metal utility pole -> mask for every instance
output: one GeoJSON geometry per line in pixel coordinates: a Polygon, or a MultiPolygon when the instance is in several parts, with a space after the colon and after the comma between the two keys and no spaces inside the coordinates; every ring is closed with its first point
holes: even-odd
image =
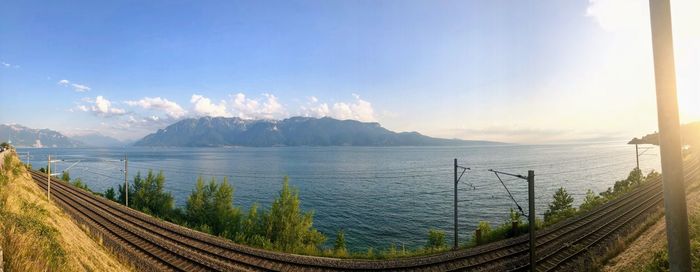
{"type": "Polygon", "coordinates": [[[535,230],[536,226],[535,217],[535,182],[534,178],[535,176],[533,170],[529,170],[527,178],[528,183],[528,187],[529,223],[529,232],[530,262],[530,271],[535,271],[536,260],[535,253],[535,230]]]}
{"type": "Polygon", "coordinates": [[[650,15],[656,89],[660,147],[667,236],[669,251],[669,262],[671,271],[691,271],[691,267],[686,200],[679,116],[676,88],[675,71],[670,4],[670,0],[650,0],[650,15]]]}
{"type": "Polygon", "coordinates": [[[50,198],[51,180],[51,157],[52,156],[48,155],[47,174],[47,197],[50,202],[50,198]]]}
{"type": "Polygon", "coordinates": [[[470,168],[466,167],[459,166],[456,157],[454,160],[454,242],[453,249],[456,250],[459,248],[458,231],[459,230],[458,225],[458,183],[463,175],[467,170],[471,170],[470,168]],[[458,169],[462,169],[462,173],[458,176],[458,169]]]}
{"type": "Polygon", "coordinates": [[[635,144],[636,160],[636,168],[639,169],[640,169],[639,160],[638,144],[635,144]]]}
{"type": "Polygon", "coordinates": [[[530,271],[535,271],[536,263],[536,239],[535,230],[536,226],[535,197],[535,175],[533,170],[529,170],[527,177],[517,174],[513,174],[490,169],[487,171],[493,172],[506,190],[513,201],[517,206],[520,212],[524,214],[521,207],[510,192],[503,181],[498,174],[506,175],[526,180],[528,184],[528,202],[529,210],[528,215],[529,223],[528,227],[529,231],[529,263],[530,271]]]}
{"type": "Polygon", "coordinates": [[[129,193],[128,184],[128,160],[127,155],[125,152],[124,159],[124,173],[125,191],[125,206],[129,207],[128,202],[128,191],[129,193]]]}
{"type": "Polygon", "coordinates": [[[458,163],[456,157],[454,160],[454,242],[453,249],[457,250],[459,245],[458,240],[458,192],[457,188],[458,182],[458,178],[457,174],[458,168],[458,163]]]}

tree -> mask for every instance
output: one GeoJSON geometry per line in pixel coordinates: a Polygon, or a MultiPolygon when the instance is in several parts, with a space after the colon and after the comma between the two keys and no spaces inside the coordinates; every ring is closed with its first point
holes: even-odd
{"type": "Polygon", "coordinates": [[[584,199],[584,202],[580,205],[579,209],[582,211],[587,211],[592,210],[592,209],[605,203],[606,199],[600,196],[596,195],[591,189],[587,190],[586,195],[584,199]]]}
{"type": "Polygon", "coordinates": [[[443,249],[445,246],[445,232],[440,230],[432,229],[430,229],[428,233],[428,240],[426,245],[426,249],[431,250],[436,250],[443,249]]]}
{"type": "Polygon", "coordinates": [[[106,190],[104,194],[105,198],[106,198],[113,201],[117,201],[116,198],[116,194],[114,188],[110,187],[110,188],[106,190]]]}
{"type": "MultiPolygon", "coordinates": [[[[129,206],[133,208],[158,217],[166,217],[173,209],[174,200],[170,192],[164,192],[164,186],[165,178],[161,170],[156,176],[151,169],[144,180],[139,171],[134,178],[133,183],[129,188],[129,206]]],[[[119,185],[119,199],[121,203],[124,203],[125,191],[122,185],[119,185]]]]}
{"type": "Polygon", "coordinates": [[[4,149],[8,149],[10,148],[10,144],[6,143],[8,142],[3,142],[0,144],[0,148],[1,147],[4,149]]]}
{"type": "Polygon", "coordinates": [[[221,235],[233,239],[239,230],[240,220],[240,210],[233,206],[233,197],[234,189],[229,184],[226,178],[219,185],[214,177],[206,186],[200,176],[195,187],[195,188],[190,195],[186,204],[186,214],[189,223],[197,227],[204,228],[206,225],[213,235],[221,235]]]}
{"type": "Polygon", "coordinates": [[[83,189],[87,191],[90,191],[86,183],[82,182],[82,179],[78,178],[77,178],[70,184],[72,184],[76,187],[83,189]]]}
{"type": "Polygon", "coordinates": [[[273,202],[269,212],[264,212],[262,220],[266,237],[272,244],[274,249],[289,252],[311,252],[317,250],[320,245],[325,241],[326,237],[313,227],[313,212],[303,212],[300,207],[299,193],[298,189],[294,189],[289,186],[289,180],[286,176],[283,181],[282,189],[273,202]]]}
{"type": "Polygon", "coordinates": [[[347,252],[345,237],[344,231],[340,228],[337,232],[334,246],[334,250],[336,254],[341,255],[345,255],[347,252]]]}
{"type": "Polygon", "coordinates": [[[562,219],[572,216],[577,211],[572,206],[574,199],[566,191],[562,186],[553,194],[553,200],[551,204],[549,204],[549,209],[544,213],[545,224],[552,224],[562,219]]]}
{"type": "Polygon", "coordinates": [[[61,175],[61,180],[66,182],[70,182],[71,179],[68,171],[63,171],[61,175]]]}

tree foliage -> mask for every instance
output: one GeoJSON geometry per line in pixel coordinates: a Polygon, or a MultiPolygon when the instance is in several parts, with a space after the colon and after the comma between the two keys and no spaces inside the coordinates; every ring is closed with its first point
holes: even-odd
{"type": "Polygon", "coordinates": [[[203,178],[199,176],[195,188],[190,195],[187,201],[185,211],[188,223],[199,228],[208,228],[212,234],[233,238],[238,231],[241,214],[240,209],[233,206],[233,196],[234,190],[225,177],[220,185],[214,177],[208,184],[204,184],[203,178]]]}
{"type": "MultiPolygon", "coordinates": [[[[129,206],[133,208],[158,217],[165,217],[169,216],[173,209],[174,200],[170,192],[164,192],[164,186],[165,178],[161,170],[156,176],[151,169],[144,180],[139,171],[133,180],[133,182],[129,187],[129,206]]],[[[125,191],[123,185],[119,185],[119,199],[120,203],[124,203],[125,195],[125,191]]]]}
{"type": "Polygon", "coordinates": [[[70,182],[71,178],[70,179],[70,175],[68,171],[63,171],[61,175],[61,180],[66,182],[70,182]]]}
{"type": "Polygon", "coordinates": [[[116,193],[114,189],[115,188],[108,188],[104,193],[105,198],[106,198],[113,201],[117,201],[116,198],[116,193]]]}
{"type": "Polygon", "coordinates": [[[544,215],[545,224],[552,224],[557,222],[562,219],[572,216],[576,213],[576,208],[573,207],[573,203],[574,199],[567,192],[562,186],[554,194],[552,203],[550,203],[547,210],[544,215]]]}
{"type": "Polygon", "coordinates": [[[438,250],[442,249],[446,247],[445,236],[445,232],[440,230],[432,229],[430,229],[428,233],[428,240],[426,245],[426,249],[431,250],[438,250]]]}
{"type": "Polygon", "coordinates": [[[587,190],[586,195],[582,204],[580,205],[579,210],[584,211],[589,211],[598,206],[604,204],[606,200],[603,197],[596,195],[591,189],[587,190]]]}
{"type": "Polygon", "coordinates": [[[344,231],[341,229],[339,229],[336,234],[336,239],[334,245],[334,250],[335,254],[340,255],[342,256],[347,254],[347,250],[346,246],[345,235],[344,231]]]}

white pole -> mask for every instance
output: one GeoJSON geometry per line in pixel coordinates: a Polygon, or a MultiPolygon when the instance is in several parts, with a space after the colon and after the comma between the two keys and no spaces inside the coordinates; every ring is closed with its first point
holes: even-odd
{"type": "Polygon", "coordinates": [[[666,229],[669,251],[669,257],[670,271],[691,271],[690,249],[682,151],[678,105],[676,89],[675,68],[673,46],[670,0],[650,0],[650,15],[657,102],[660,149],[664,196],[666,229]]]}

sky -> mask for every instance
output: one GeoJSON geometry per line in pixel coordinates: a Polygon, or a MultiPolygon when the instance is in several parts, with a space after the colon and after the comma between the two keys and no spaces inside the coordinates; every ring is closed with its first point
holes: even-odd
{"type": "MultiPolygon", "coordinates": [[[[137,139],[184,118],[218,116],[252,119],[282,119],[293,116],[329,117],[380,123],[385,128],[396,131],[414,131],[438,137],[503,141],[518,143],[542,143],[641,136],[657,129],[656,106],[648,2],[643,0],[499,1],[318,0],[310,1],[3,1],[0,29],[0,123],[15,123],[34,128],[48,128],[70,135],[98,133],[124,140],[137,139]]],[[[700,121],[700,0],[672,0],[673,31],[681,122],[700,121]]]]}

